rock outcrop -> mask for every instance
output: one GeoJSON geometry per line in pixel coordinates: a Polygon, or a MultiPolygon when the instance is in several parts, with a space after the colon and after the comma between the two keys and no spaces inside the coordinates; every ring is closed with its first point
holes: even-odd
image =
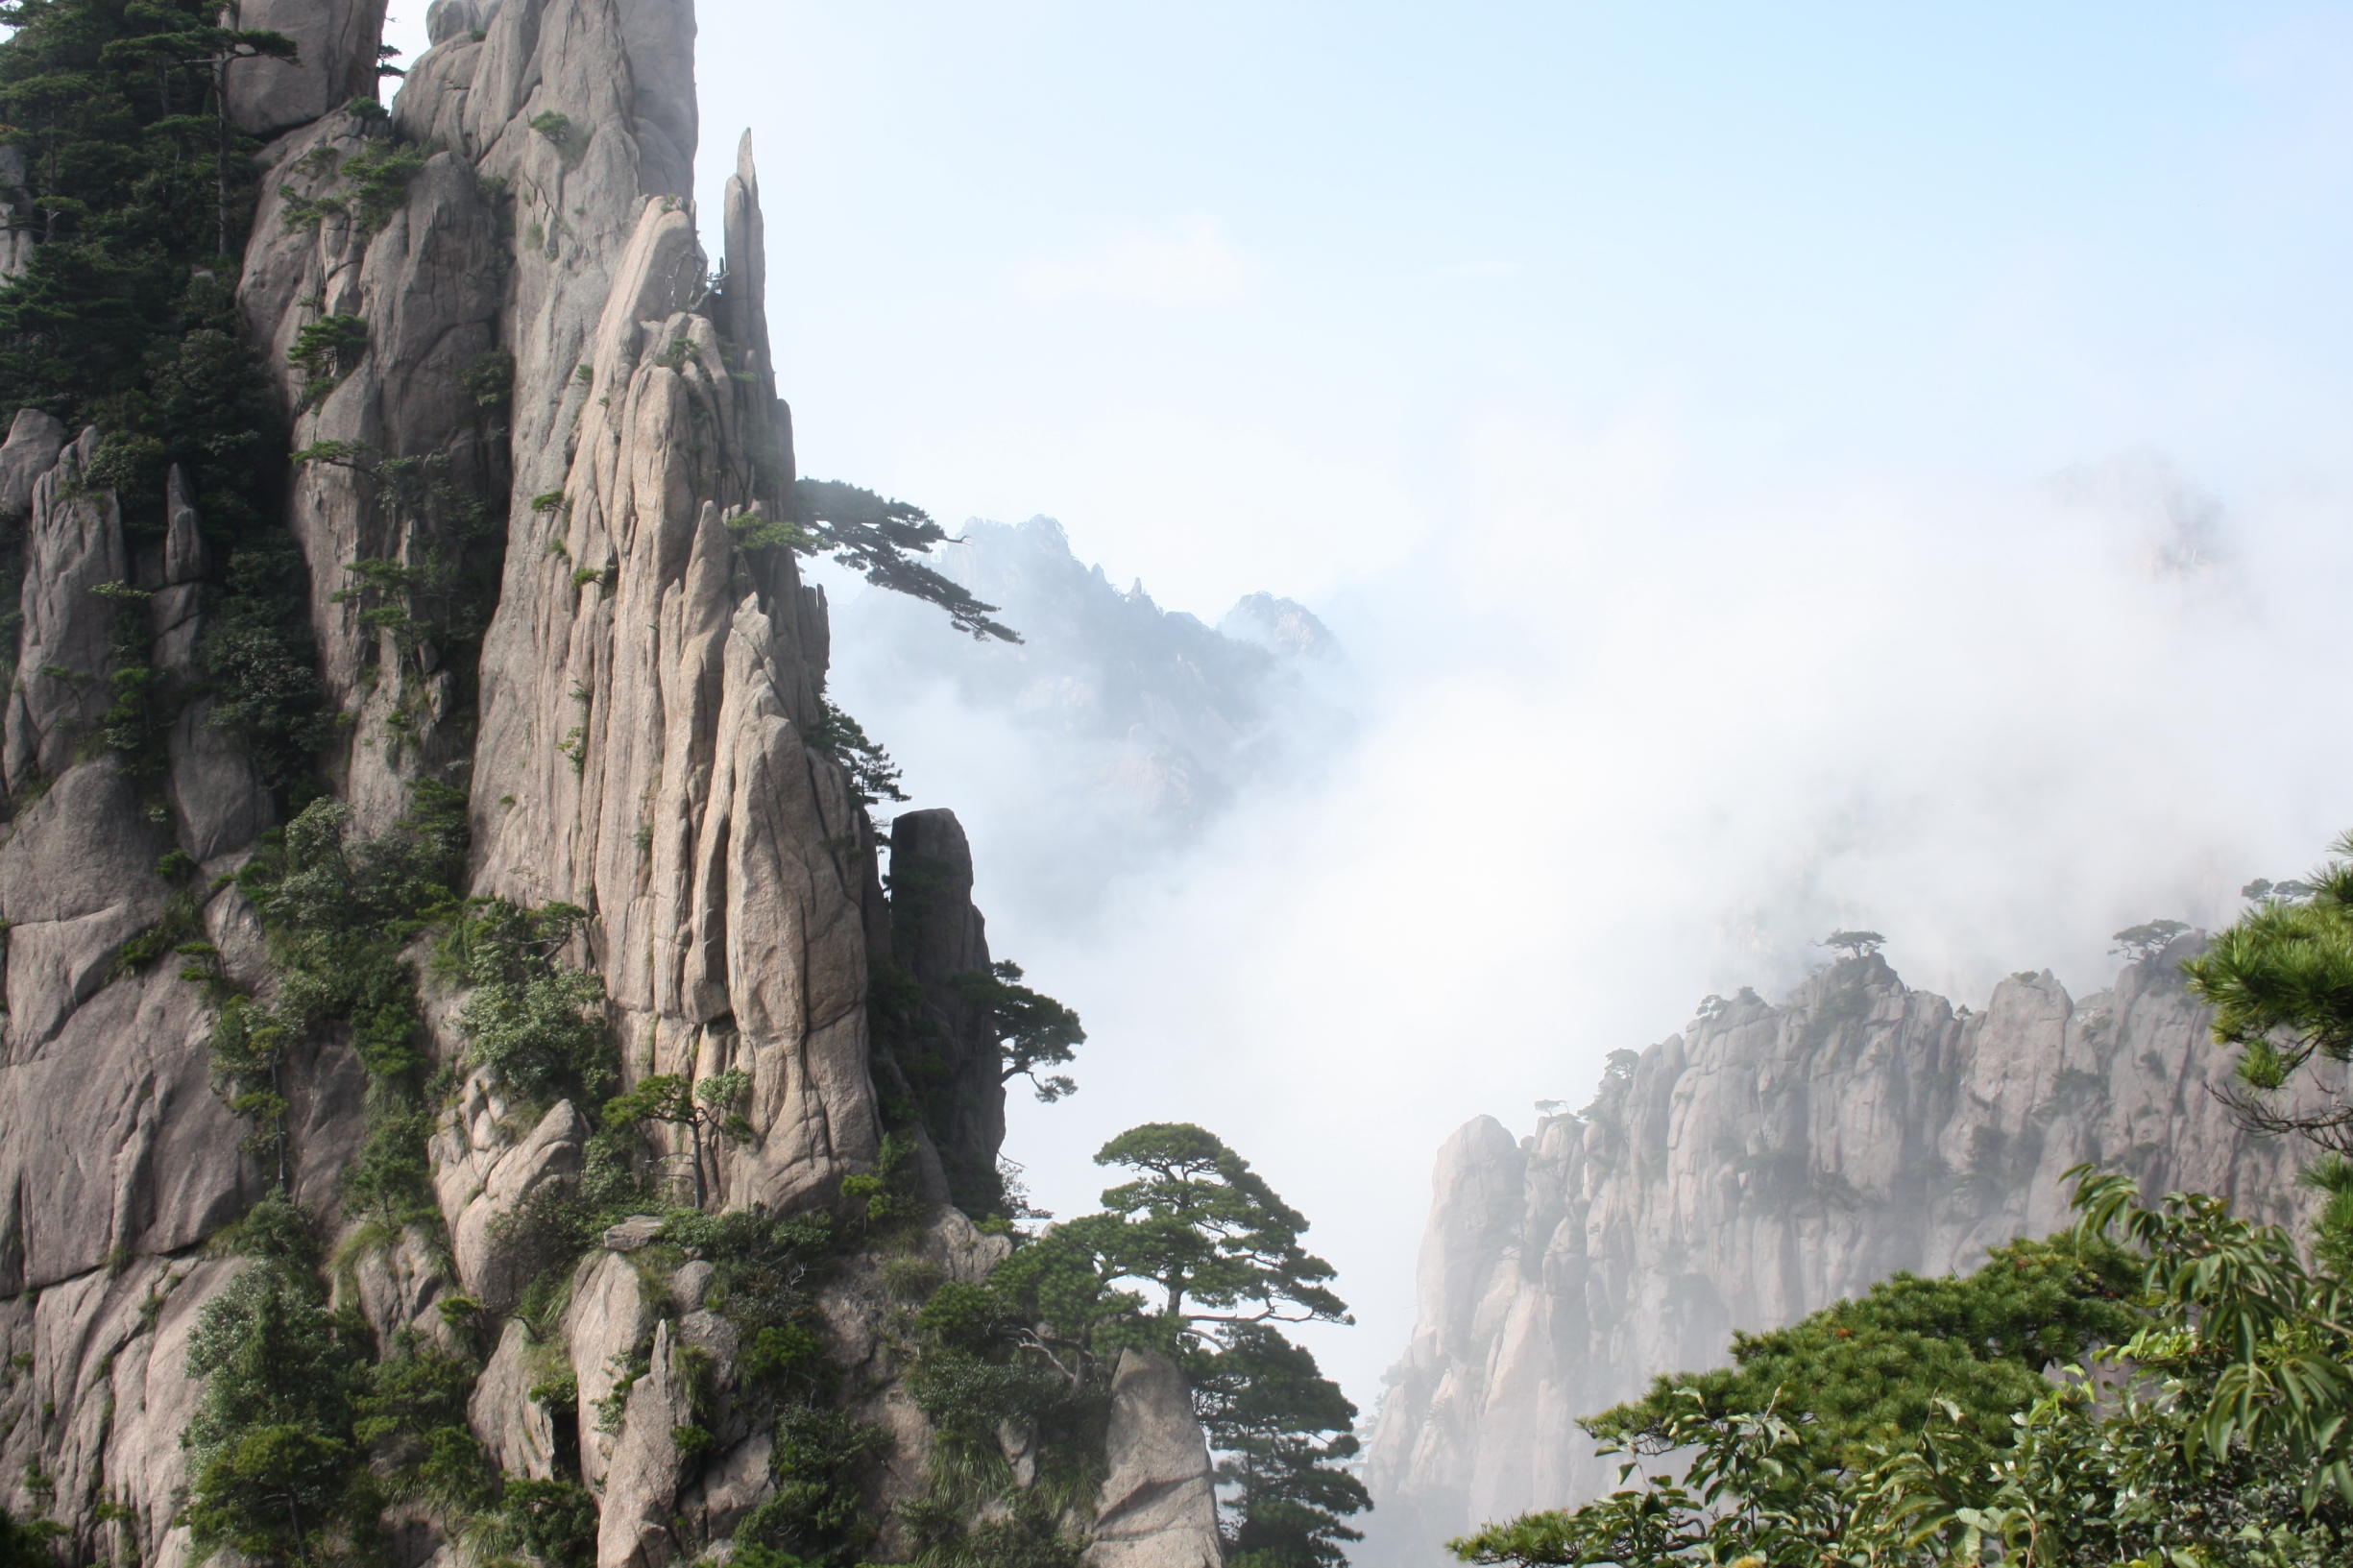
{"type": "Polygon", "coordinates": [[[1880,957],[1840,961],[1777,1007],[1745,991],[1636,1059],[1624,1052],[1585,1113],[1548,1117],[1523,1141],[1488,1117],[1465,1125],[1441,1150],[1419,1266],[1418,1330],[1392,1372],[1368,1444],[1367,1479],[1377,1507],[1360,1560],[1390,1565],[1433,1560],[1442,1541],[1484,1521],[1599,1496],[1615,1479],[1574,1422],[1641,1391],[1655,1374],[1721,1363],[1733,1331],[1780,1327],[1902,1269],[1931,1275],[1972,1267],[1991,1245],[2069,1223],[2067,1170],[2084,1161],[2131,1171],[2148,1195],[2188,1188],[2230,1196],[2242,1212],[2287,1222],[2304,1213],[2294,1144],[2246,1135],[2206,1090],[2231,1071],[2174,969],[2197,940],[2185,937],[2159,958],[2126,967],[2112,989],[2073,1000],[2048,971],[2003,979],[1982,1014],[1905,986],[1880,957]]]}
{"type": "Polygon", "coordinates": [[[1114,1377],[1106,1450],[1108,1472],[1101,1489],[1087,1559],[1094,1568],[1218,1568],[1223,1558],[1211,1459],[1201,1429],[1193,1414],[1188,1389],[1176,1366],[1166,1358],[1130,1349],[1124,1352],[1114,1377]]]}

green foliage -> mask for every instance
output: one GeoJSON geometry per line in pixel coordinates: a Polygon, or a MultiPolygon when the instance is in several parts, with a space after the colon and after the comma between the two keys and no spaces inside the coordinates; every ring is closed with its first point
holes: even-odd
{"type": "Polygon", "coordinates": [[[1343,1543],[1362,1538],[1344,1519],[1372,1507],[1363,1484],[1343,1466],[1359,1451],[1352,1428],[1357,1410],[1321,1371],[1312,1354],[1263,1324],[1240,1324],[1229,1330],[1218,1349],[1188,1358],[1187,1370],[1212,1448],[1219,1453],[1218,1479],[1239,1498],[1228,1562],[1247,1559],[1261,1568],[1341,1568],[1346,1559],[1343,1543]]]}
{"type": "Polygon", "coordinates": [[[1318,1320],[1351,1323],[1345,1305],[1327,1287],[1336,1271],[1298,1244],[1308,1221],[1281,1200],[1241,1157],[1205,1130],[1188,1123],[1154,1123],[1133,1128],[1107,1143],[1095,1156],[1096,1164],[1126,1166],[1135,1177],[1101,1194],[1106,1213],[1074,1222],[1098,1251],[1106,1282],[1131,1281],[1160,1291],[1159,1309],[1166,1317],[1191,1324],[1318,1320]]]}
{"type": "Polygon", "coordinates": [[[1645,1453],[1661,1452],[1662,1435],[1692,1406],[1707,1415],[1767,1411],[1803,1423],[1802,1434],[1843,1462],[1856,1463],[1868,1447],[1924,1428],[1941,1401],[1958,1404],[1979,1427],[1997,1431],[2042,1391],[2044,1366],[2076,1361],[2098,1344],[2123,1342],[2147,1320],[2134,1305],[2141,1263],[2105,1240],[2063,1235],[2045,1242],[2019,1240],[1993,1250],[1984,1266],[1968,1276],[1928,1279],[1903,1272],[1787,1328],[1758,1335],[1735,1333],[1728,1369],[1657,1377],[1646,1396],[1583,1422],[1595,1436],[1645,1453]]]}
{"type": "Polygon", "coordinates": [[[2114,933],[2112,938],[2118,945],[2110,953],[2124,955],[2131,962],[2149,962],[2156,958],[2172,940],[2192,929],[2186,922],[2169,919],[2158,919],[2131,927],[2114,933]]]}
{"type": "Polygon", "coordinates": [[[18,0],[5,17],[16,30],[0,52],[0,136],[23,160],[37,243],[22,274],[0,291],[0,409],[35,403],[77,425],[94,422],[109,431],[132,429],[127,402],[149,395],[152,356],[197,325],[178,313],[194,273],[215,281],[242,240],[237,221],[252,208],[254,140],[227,121],[218,87],[218,62],[229,56],[291,55],[294,45],[279,35],[224,30],[203,0],[18,0]]]}
{"type": "Polygon", "coordinates": [[[914,1505],[907,1509],[920,1568],[1080,1568],[1087,1541],[1063,1529],[1060,1516],[1033,1492],[1016,1492],[993,1515],[969,1525],[956,1508],[934,1503],[914,1505]]]}
{"type": "Polygon", "coordinates": [[[473,357],[460,374],[460,387],[483,408],[503,408],[511,398],[517,366],[512,353],[503,349],[493,349],[473,357]]]}
{"type": "MultiPolygon", "coordinates": [[[[2353,1060],[2353,862],[2337,857],[2311,875],[2296,897],[2268,896],[2233,925],[2217,934],[2207,951],[2181,965],[2193,993],[2215,1009],[2213,1031],[2218,1045],[2239,1048],[2238,1088],[2222,1097],[2241,1123],[2265,1134],[2296,1133],[2338,1154],[2353,1153],[2353,1107],[2339,1102],[2316,1112],[2280,1107],[2273,1097],[2316,1056],[2334,1063],[2353,1060]]],[[[2353,834],[2331,846],[2338,856],[2353,855],[2353,834]]]]}
{"type": "Polygon", "coordinates": [[[288,364],[303,372],[307,379],[303,396],[304,406],[315,404],[359,363],[369,345],[369,325],[357,315],[346,313],[324,317],[302,327],[287,353],[288,364]]]}
{"type": "MultiPolygon", "coordinates": [[[[2163,1568],[2322,1568],[2353,1551],[2352,1330],[2342,1323],[2341,1281],[2307,1270],[2285,1233],[2231,1218],[2224,1203],[2192,1193],[2145,1208],[2130,1179],[2074,1170],[2081,1220],[2072,1234],[2002,1249],[1968,1280],[1908,1283],[1799,1324],[1776,1350],[1588,1423],[1610,1450],[1631,1453],[1618,1493],[1580,1508],[1528,1516],[1451,1543],[1465,1560],[1542,1564],[1705,1562],[1776,1564],[2125,1564],[2163,1568]],[[1890,1364],[1885,1332],[1835,1333],[1857,1316],[1966,1352],[1942,1372],[1916,1343],[1890,1364]],[[1643,1455],[1686,1454],[1683,1477],[1654,1473],[1628,1486],[1643,1455]],[[2057,1382],[2030,1375],[2047,1352],[2068,1368],[2057,1382]]],[[[2321,1254],[2343,1248],[2324,1218],[2321,1254]]]]}
{"type": "Polygon", "coordinates": [[[861,1506],[861,1484],[866,1467],[888,1449],[890,1439],[885,1429],[859,1421],[848,1411],[807,1404],[787,1404],[777,1411],[771,1464],[775,1480],[775,1493],[744,1518],[736,1532],[740,1555],[744,1548],[788,1555],[805,1564],[843,1568],[864,1561],[876,1529],[861,1506]]]}
{"type": "Polygon", "coordinates": [[[679,1127],[689,1133],[691,1195],[696,1210],[707,1206],[706,1142],[721,1138],[748,1144],[757,1137],[748,1122],[737,1108],[752,1087],[749,1074],[733,1069],[693,1082],[680,1075],[650,1074],[630,1091],[606,1102],[604,1118],[609,1126],[641,1126],[653,1122],[679,1127]]]}
{"type": "Polygon", "coordinates": [[[436,1119],[422,1105],[397,1103],[383,1107],[372,1118],[359,1153],[343,1173],[343,1197],[351,1212],[374,1214],[392,1227],[435,1222],[442,1217],[431,1195],[431,1166],[427,1148],[436,1119]]]}
{"type": "MultiPolygon", "coordinates": [[[[1098,1152],[1098,1164],[1126,1166],[1133,1178],[1104,1193],[1104,1211],[1052,1227],[1018,1246],[982,1286],[943,1283],[916,1317],[926,1349],[909,1387],[941,1433],[943,1475],[982,1490],[1002,1484],[1005,1461],[993,1436],[1001,1420],[1041,1435],[1041,1488],[1057,1442],[1067,1456],[1101,1452],[1085,1437],[1103,1411],[1105,1356],[1128,1346],[1177,1357],[1217,1450],[1231,1525],[1228,1547],[1268,1568],[1333,1568],[1355,1534],[1343,1521],[1371,1505],[1361,1485],[1342,1468],[1356,1451],[1353,1406],[1276,1324],[1300,1320],[1352,1321],[1328,1284],[1334,1271],[1298,1244],[1307,1225],[1239,1155],[1198,1125],[1162,1123],[1131,1128],[1098,1152]]],[[[1069,1496],[1084,1497],[1092,1473],[1063,1461],[1069,1496]]]]}
{"type": "Polygon", "coordinates": [[[804,735],[804,743],[834,757],[851,776],[852,787],[869,808],[885,799],[899,803],[910,798],[897,787],[902,774],[883,746],[866,735],[860,724],[828,697],[821,697],[822,720],[804,735]]]}
{"type": "Polygon", "coordinates": [[[1640,1065],[1639,1053],[1620,1048],[1610,1052],[1606,1060],[1604,1073],[1593,1101],[1577,1113],[1582,1121],[1615,1124],[1621,1120],[1625,1103],[1631,1093],[1635,1075],[1640,1065]]]}
{"type": "Polygon", "coordinates": [[[391,1354],[370,1370],[366,1390],[354,1398],[353,1437],[373,1451],[376,1471],[390,1495],[423,1504],[446,1518],[469,1515],[488,1508],[498,1496],[498,1470],[468,1426],[468,1402],[479,1368],[403,1330],[397,1337],[391,1354]]]}
{"type": "Polygon", "coordinates": [[[1877,952],[1885,942],[1885,937],[1879,932],[1861,929],[1838,929],[1831,932],[1824,941],[1823,945],[1853,958],[1866,957],[1877,952]]]}
{"type": "Polygon", "coordinates": [[[345,564],[351,582],[330,595],[331,603],[356,603],[360,624],[389,634],[404,685],[396,736],[412,697],[408,683],[443,666],[471,670],[495,602],[500,546],[489,505],[458,483],[452,459],[446,453],[421,457],[385,456],[364,442],[318,442],[295,455],[295,461],[340,467],[384,510],[398,531],[398,546],[392,556],[358,559],[345,564]]]}
{"type": "Polygon", "coordinates": [[[504,1554],[525,1554],[550,1568],[584,1568],[594,1559],[598,1516],[595,1497],[576,1482],[560,1479],[545,1481],[518,1479],[506,1481],[497,1514],[486,1535],[490,1550],[504,1554]]]}
{"type": "Polygon", "coordinates": [[[295,784],[309,778],[329,728],[306,608],[307,573],[292,540],[279,533],[238,547],[229,567],[229,591],[207,613],[196,652],[197,666],[215,704],[206,724],[238,741],[254,760],[265,784],[283,800],[295,784]]]}
{"type": "Polygon", "coordinates": [[[828,553],[838,564],[862,573],[869,584],[921,599],[944,610],[955,628],[979,639],[1022,640],[1014,631],[990,618],[997,607],[981,602],[965,589],[910,557],[929,553],[934,543],[956,543],[922,509],[840,482],[801,479],[797,487],[800,533],[782,541],[803,554],[828,553]]]}
{"type": "Polygon", "coordinates": [[[569,116],[559,111],[550,109],[533,117],[528,123],[530,129],[560,148],[567,146],[571,138],[571,123],[569,116]]]}
{"type": "Polygon", "coordinates": [[[285,1098],[280,1080],[288,1053],[321,1023],[343,1022],[372,1077],[370,1131],[345,1183],[348,1196],[393,1227],[434,1216],[425,1146],[432,1123],[419,1102],[416,1080],[425,1062],[415,971],[402,954],[403,944],[455,904],[449,886],[463,872],[467,836],[464,795],[427,781],[413,786],[410,812],[380,839],[354,840],[347,806],[317,801],[284,828],[263,835],[237,882],[261,920],[279,987],[275,1006],[230,991],[217,965],[184,943],[179,950],[198,958],[182,976],[206,984],[220,1005],[209,1045],[213,1075],[231,1090],[231,1108],[257,1123],[247,1148],[275,1157],[278,1182],[286,1181],[285,1098]]]}
{"type": "Polygon", "coordinates": [[[558,961],[560,953],[588,917],[586,910],[560,902],[530,910],[500,899],[473,900],[450,928],[435,965],[473,988],[457,1021],[473,1048],[473,1058],[523,1098],[545,1102],[561,1095],[595,1100],[609,1092],[619,1074],[604,1013],[605,995],[600,976],[558,961]]]}
{"type": "Polygon", "coordinates": [[[203,1308],[189,1340],[186,1372],[204,1386],[198,1408],[182,1439],[190,1451],[190,1498],[184,1514],[200,1556],[226,1547],[255,1562],[314,1564],[359,1556],[374,1528],[376,1491],[352,1427],[353,1402],[366,1387],[365,1324],[330,1313],[310,1264],[315,1254],[299,1216],[284,1200],[272,1197],[250,1213],[237,1240],[255,1262],[203,1308]]]}
{"type": "Polygon", "coordinates": [[[109,970],[110,980],[131,977],[148,968],[158,959],[194,938],[203,929],[200,912],[194,894],[182,886],[169,896],[156,923],[123,943],[109,970]]]}
{"type": "Polygon", "coordinates": [[[51,1520],[17,1521],[4,1508],[0,1508],[0,1568],[55,1568],[56,1560],[49,1551],[49,1542],[64,1529],[51,1520]]]}
{"type": "Polygon", "coordinates": [[[1039,1078],[1039,1069],[1070,1063],[1086,1037],[1077,1014],[1057,1001],[1018,983],[1024,976],[1020,966],[1009,961],[998,961],[987,970],[966,971],[951,977],[948,983],[961,1001],[974,1009],[981,1026],[1001,1051],[1001,1081],[1009,1082],[1016,1076],[1029,1077],[1041,1102],[1052,1102],[1076,1091],[1075,1081],[1061,1073],[1039,1078]]]}
{"type": "Polygon", "coordinates": [[[407,186],[427,161],[422,152],[414,147],[389,144],[365,151],[345,160],[340,173],[353,183],[352,205],[355,221],[363,232],[372,232],[381,228],[405,202],[407,186]]]}

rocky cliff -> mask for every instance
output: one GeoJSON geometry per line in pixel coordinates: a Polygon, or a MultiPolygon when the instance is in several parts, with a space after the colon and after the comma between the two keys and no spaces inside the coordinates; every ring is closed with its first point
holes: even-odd
{"type": "Polygon", "coordinates": [[[1440,1543],[1481,1522],[1590,1498],[1614,1485],[1616,1458],[1600,1460],[1574,1422],[1641,1391],[1655,1374],[1721,1363],[1733,1331],[1781,1327],[1901,1269],[1934,1275],[1973,1267],[1990,1245],[2069,1222],[2067,1169],[2085,1161],[2133,1172],[2148,1194],[2188,1188],[2230,1196],[2244,1212],[2285,1222],[2302,1214],[2294,1145],[2244,1134],[2206,1089],[2230,1072],[2173,968],[2197,940],[2187,936],[2165,953],[2123,969],[2112,989],[2075,1000],[2046,971],[2003,979],[1981,1013],[1906,987],[1881,957],[1845,960],[1817,975],[1784,1004],[1715,998],[1685,1030],[1638,1053],[1617,1053],[1593,1103],[1581,1113],[1547,1116],[1522,1140],[1487,1116],[1463,1126],[1440,1151],[1419,1269],[1416,1337],[1390,1374],[1368,1446],[1367,1480],[1379,1507],[1361,1561],[1402,1564],[1445,1561],[1440,1543]]]}
{"type": "MultiPolygon", "coordinates": [[[[963,832],[944,810],[909,821],[908,845],[945,867],[911,911],[885,896],[876,832],[820,725],[830,638],[826,601],[764,527],[794,516],[791,426],[769,358],[760,187],[747,136],[725,186],[719,266],[704,255],[691,201],[697,132],[692,0],[434,0],[431,36],[388,117],[372,101],[383,0],[246,1],[242,23],[294,36],[300,60],[239,61],[227,99],[237,123],[271,139],[234,299],[297,453],[281,498],[332,726],[318,774],[351,845],[395,832],[427,787],[465,804],[465,893],[575,911],[558,960],[594,978],[623,1089],[656,1076],[742,1084],[728,1137],[656,1126],[651,1159],[709,1210],[776,1216],[831,1202],[851,1175],[885,1181],[886,1095],[919,1067],[871,1049],[868,974],[893,946],[939,1010],[952,974],[988,963],[963,832]]],[[[157,497],[123,495],[93,472],[105,435],[26,409],[0,449],[0,510],[21,520],[26,563],[1,755],[9,803],[0,854],[7,1001],[0,1113],[0,1505],[53,1525],[70,1560],[188,1561],[189,1339],[206,1307],[251,1265],[227,1242],[239,1217],[281,1185],[330,1244],[335,1305],[360,1315],[374,1343],[481,1350],[467,1423],[507,1478],[585,1482],[601,1568],[649,1568],[715,1546],[773,1488],[772,1433],[739,1400],[737,1322],[707,1301],[713,1266],[633,1219],[528,1301],[536,1202],[579,1187],[599,1106],[522,1093],[469,1049],[463,977],[428,985],[417,1031],[431,1127],[415,1147],[427,1212],[391,1223],[346,1201],[352,1166],[393,1104],[368,1018],[328,1016],[302,1029],[269,1080],[279,1137],[234,1110],[215,1034],[225,1005],[285,1006],[284,931],[268,931],[237,875],[293,803],[217,725],[198,650],[230,586],[224,542],[174,468],[157,497]],[[122,739],[121,693],[135,688],[169,715],[153,741],[122,739]],[[159,535],[125,530],[128,505],[163,511],[159,535]]],[[[890,1509],[926,1491],[931,1434],[904,1391],[907,1279],[977,1279],[1007,1248],[948,1208],[901,1239],[912,1262],[886,1288],[881,1260],[850,1258],[815,1301],[843,1404],[888,1438],[864,1493],[885,1553],[905,1549],[890,1509]]],[[[952,1172],[993,1171],[1004,1122],[992,1041],[946,1018],[953,1117],[903,1112],[920,1197],[938,1201],[952,1172]]],[[[1198,1426],[1143,1380],[1111,1398],[1111,1425],[1156,1454],[1201,1444],[1198,1426]]],[[[416,1508],[388,1520],[388,1551],[408,1563],[474,1553],[416,1508]]],[[[1216,1525],[1202,1483],[1176,1547],[1216,1525]]]]}

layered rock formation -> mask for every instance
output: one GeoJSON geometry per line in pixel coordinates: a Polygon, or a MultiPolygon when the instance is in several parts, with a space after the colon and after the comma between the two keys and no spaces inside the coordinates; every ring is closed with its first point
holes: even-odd
{"type": "MultiPolygon", "coordinates": [[[[987,961],[962,832],[945,811],[910,825],[908,843],[953,863],[915,912],[885,899],[875,833],[835,752],[812,741],[829,660],[828,607],[784,550],[745,537],[793,511],[791,430],[768,357],[763,220],[748,137],[724,190],[721,266],[702,253],[691,202],[696,135],[691,0],[441,0],[392,117],[344,105],[373,89],[382,0],[246,4],[241,21],[297,36],[303,63],[245,62],[231,73],[230,110],[272,140],[236,300],[300,452],[285,503],[337,736],[322,771],[359,836],[381,834],[426,782],[467,792],[473,894],[588,911],[570,959],[601,978],[623,1079],[746,1073],[740,1135],[701,1145],[709,1206],[784,1212],[826,1201],[881,1155],[882,1124],[867,1023],[869,968],[905,929],[910,971],[946,1006],[950,976],[987,961]],[[372,613],[359,563],[379,575],[475,572],[495,589],[437,620],[372,613]]],[[[122,497],[86,479],[100,437],[28,411],[0,448],[0,508],[23,519],[28,561],[0,758],[10,801],[0,856],[7,1011],[0,1107],[0,1506],[60,1524],[67,1556],[184,1563],[188,1330],[242,1265],[206,1243],[281,1184],[345,1250],[335,1288],[378,1337],[456,1344],[453,1316],[515,1308],[525,1281],[517,1210],[579,1179],[594,1106],[525,1105],[470,1059],[450,994],[425,999],[429,1054],[455,1076],[425,1150],[442,1220],[359,1236],[339,1196],[369,1115],[370,1078],[340,1026],[318,1030],[287,1059],[283,1152],[231,1112],[212,1078],[206,992],[153,957],[190,936],[212,944],[221,979],[267,1003],[279,985],[255,914],[230,878],[277,809],[256,770],[213,728],[190,661],[223,573],[180,473],[169,477],[160,541],[125,535],[122,497]],[[181,705],[153,756],[128,757],[104,728],[113,678],[151,665],[181,705]]],[[[768,1435],[728,1411],[734,1331],[701,1303],[709,1264],[645,1261],[651,1223],[619,1229],[572,1274],[558,1325],[505,1324],[469,1402],[473,1430],[510,1476],[577,1475],[598,1493],[600,1568],[652,1568],[723,1538],[768,1487],[768,1435]],[[682,1451],[691,1380],[720,1391],[707,1452],[682,1451]],[[570,1377],[579,1391],[569,1411],[542,1397],[570,1377]]],[[[930,1431],[899,1386],[904,1311],[859,1264],[818,1303],[851,1398],[892,1437],[876,1508],[927,1489],[930,1431]]],[[[970,1110],[910,1134],[958,1167],[992,1171],[1004,1125],[993,1044],[947,1020],[970,1110]]],[[[949,1210],[920,1242],[938,1279],[981,1278],[1005,1249],[949,1210]]],[[[421,1519],[398,1533],[404,1561],[450,1550],[421,1519]]]]}
{"type": "Polygon", "coordinates": [[[1905,987],[1881,957],[1846,960],[1810,979],[1785,1005],[1771,1005],[1746,991],[1639,1055],[1621,1052],[1585,1113],[1545,1117],[1524,1141],[1485,1116],[1460,1129],[1441,1151],[1419,1266],[1418,1330],[1390,1374],[1368,1446],[1367,1480],[1378,1506],[1361,1562],[1439,1561],[1441,1542],[1483,1521],[1595,1497],[1615,1484],[1615,1459],[1600,1460],[1574,1422],[1641,1391],[1655,1374],[1721,1363],[1733,1331],[1780,1327],[1902,1269],[1932,1275],[1972,1267],[1991,1245],[2069,1223],[2067,1170],[2083,1161],[2131,1171],[2150,1197],[2183,1188],[2231,1196],[2241,1212],[2288,1223],[2304,1213],[2294,1144],[2245,1134],[2207,1090],[2231,1071],[2174,967],[2197,940],[2186,937],[2159,957],[2124,968],[2112,989],[2073,1000],[2048,971],[2002,980],[1983,1013],[1905,987]]]}

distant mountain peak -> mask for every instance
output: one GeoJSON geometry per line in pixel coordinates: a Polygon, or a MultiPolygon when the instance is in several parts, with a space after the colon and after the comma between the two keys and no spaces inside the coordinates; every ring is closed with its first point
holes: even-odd
{"type": "Polygon", "coordinates": [[[1243,596],[1216,626],[1220,634],[1230,639],[1249,642],[1285,656],[1306,658],[1326,658],[1336,651],[1336,640],[1326,626],[1311,612],[1294,600],[1260,591],[1243,596]]]}

